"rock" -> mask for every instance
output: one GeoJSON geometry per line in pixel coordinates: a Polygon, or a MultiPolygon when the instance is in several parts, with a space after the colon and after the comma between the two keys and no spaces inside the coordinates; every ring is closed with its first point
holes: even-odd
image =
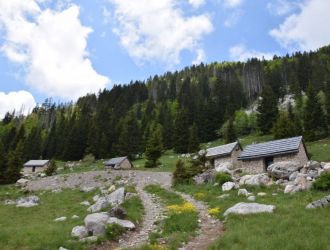
{"type": "Polygon", "coordinates": [[[115,217],[121,219],[125,219],[127,215],[127,213],[124,208],[120,207],[115,207],[111,209],[109,213],[111,215],[109,216],[115,217]]]}
{"type": "Polygon", "coordinates": [[[297,171],[293,172],[289,177],[289,181],[294,181],[296,178],[299,172],[297,171]]]}
{"type": "Polygon", "coordinates": [[[68,249],[63,247],[59,247],[59,250],[68,250],[68,249]]]}
{"type": "Polygon", "coordinates": [[[4,201],[4,205],[16,205],[16,201],[7,199],[7,200],[4,201]]]}
{"type": "Polygon", "coordinates": [[[90,243],[97,242],[98,238],[97,236],[88,236],[90,237],[83,238],[78,241],[85,243],[86,242],[90,243]]]}
{"type": "Polygon", "coordinates": [[[40,201],[39,197],[35,196],[27,196],[29,197],[25,197],[19,198],[16,202],[16,207],[31,207],[39,205],[39,201],[40,201]]]}
{"type": "Polygon", "coordinates": [[[229,194],[223,194],[217,197],[221,199],[222,199],[226,198],[230,196],[229,194]]]}
{"type": "Polygon", "coordinates": [[[267,193],[263,192],[259,192],[258,194],[257,192],[257,196],[267,196],[267,193]]]}
{"type": "Polygon", "coordinates": [[[93,196],[93,201],[96,202],[100,197],[100,195],[97,195],[93,196]]]}
{"type": "Polygon", "coordinates": [[[294,172],[298,171],[303,167],[299,162],[291,161],[283,161],[281,162],[277,162],[272,164],[267,168],[267,172],[269,173],[271,177],[278,179],[289,179],[290,175],[294,172]]]}
{"type": "Polygon", "coordinates": [[[228,191],[232,190],[235,186],[236,184],[233,182],[227,182],[223,184],[222,187],[222,191],[228,191]]]}
{"type": "Polygon", "coordinates": [[[251,193],[250,193],[245,189],[239,189],[238,192],[238,196],[242,196],[240,195],[245,196],[247,197],[251,195],[251,193]]]}
{"type": "Polygon", "coordinates": [[[84,201],[79,204],[86,206],[90,206],[90,202],[86,201],[84,201]]]}
{"type": "Polygon", "coordinates": [[[242,177],[241,178],[239,182],[240,185],[254,185],[252,186],[267,185],[269,183],[270,179],[266,173],[261,173],[263,174],[251,175],[246,175],[242,177]]]}
{"type": "Polygon", "coordinates": [[[295,185],[291,184],[287,184],[289,185],[286,185],[284,192],[285,194],[293,192],[293,191],[295,187],[295,185]]]}
{"type": "Polygon", "coordinates": [[[104,213],[96,213],[90,214],[85,217],[84,222],[88,232],[94,235],[94,236],[103,235],[105,232],[105,226],[109,218],[109,216],[108,214],[103,212],[104,213]]]}
{"type": "Polygon", "coordinates": [[[25,187],[29,181],[30,180],[22,178],[18,180],[17,180],[16,184],[22,187],[25,187]]]}
{"type": "Polygon", "coordinates": [[[124,201],[125,194],[125,190],[124,187],[120,187],[122,188],[119,188],[110,194],[106,196],[106,198],[109,204],[111,204],[113,206],[119,205],[123,203],[124,201]]]}
{"type": "Polygon", "coordinates": [[[107,222],[109,224],[117,224],[125,228],[130,230],[135,229],[135,224],[128,220],[122,220],[114,217],[110,217],[107,222]]]}
{"type": "Polygon", "coordinates": [[[307,172],[307,176],[312,178],[313,179],[317,178],[318,176],[319,178],[319,171],[317,170],[308,170],[307,172]]]}
{"type": "Polygon", "coordinates": [[[66,220],[68,218],[66,217],[62,216],[64,217],[60,217],[53,220],[56,222],[61,222],[66,220]]]}
{"type": "Polygon", "coordinates": [[[299,173],[293,183],[292,182],[287,185],[286,186],[284,192],[285,193],[290,193],[292,194],[297,192],[306,190],[310,188],[311,187],[311,183],[307,181],[306,177],[307,177],[306,175],[299,173]]]}
{"type": "Polygon", "coordinates": [[[319,200],[314,201],[310,203],[306,206],[306,209],[309,209],[322,208],[327,206],[330,205],[330,195],[326,196],[319,200]]]}
{"type": "Polygon", "coordinates": [[[233,164],[230,162],[226,162],[222,163],[218,165],[215,167],[215,171],[221,173],[225,173],[232,174],[232,172],[233,171],[229,170],[233,168],[233,164]]]}
{"type": "Polygon", "coordinates": [[[58,193],[62,192],[62,189],[58,188],[53,190],[52,189],[52,193],[58,193]]]}
{"type": "Polygon", "coordinates": [[[84,226],[77,226],[72,229],[71,236],[77,238],[81,239],[87,237],[88,235],[88,231],[86,227],[84,226]]]}
{"type": "Polygon", "coordinates": [[[250,201],[255,201],[256,199],[256,197],[254,196],[249,196],[247,199],[250,201]]]}
{"type": "Polygon", "coordinates": [[[327,163],[323,166],[323,170],[326,172],[330,172],[330,163],[327,163]]]}
{"type": "Polygon", "coordinates": [[[96,190],[96,187],[83,187],[79,190],[82,192],[90,192],[96,190]]]}
{"type": "Polygon", "coordinates": [[[216,172],[215,169],[210,169],[200,174],[195,176],[193,179],[196,183],[197,184],[211,183],[214,182],[214,177],[216,172]]]}
{"type": "Polygon", "coordinates": [[[247,203],[241,202],[226,210],[224,214],[224,216],[227,216],[229,214],[248,214],[263,213],[267,212],[268,213],[272,213],[275,208],[275,206],[271,205],[267,205],[255,203],[247,203]]]}
{"type": "Polygon", "coordinates": [[[70,218],[75,219],[79,219],[80,217],[76,215],[74,215],[70,218]]]}
{"type": "Polygon", "coordinates": [[[110,193],[116,190],[116,189],[115,185],[113,185],[109,187],[108,192],[110,193]]]}
{"type": "Polygon", "coordinates": [[[312,161],[308,161],[304,167],[305,168],[308,170],[316,170],[320,168],[321,168],[321,163],[320,163],[316,161],[310,160],[312,161]]]}
{"type": "Polygon", "coordinates": [[[125,196],[125,200],[132,199],[130,198],[134,197],[138,195],[135,193],[127,192],[125,196]]]}
{"type": "Polygon", "coordinates": [[[308,176],[307,175],[307,179],[306,177],[307,181],[312,181],[314,179],[312,177],[308,176]]]}
{"type": "Polygon", "coordinates": [[[107,199],[105,198],[107,197],[100,197],[96,202],[96,203],[90,206],[87,210],[88,212],[95,213],[101,211],[103,209],[108,207],[109,205],[109,203],[107,199]]]}

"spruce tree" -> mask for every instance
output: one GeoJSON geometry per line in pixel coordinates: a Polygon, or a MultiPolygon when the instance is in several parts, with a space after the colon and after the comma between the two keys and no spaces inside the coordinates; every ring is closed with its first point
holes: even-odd
{"type": "Polygon", "coordinates": [[[199,145],[198,128],[195,123],[190,127],[189,132],[189,141],[188,150],[191,154],[192,153],[199,151],[200,148],[199,145]]]}
{"type": "Polygon", "coordinates": [[[23,142],[21,139],[17,144],[16,149],[9,152],[8,157],[8,161],[7,166],[8,166],[6,175],[7,179],[7,183],[13,183],[17,181],[21,176],[21,173],[20,173],[23,166],[24,161],[23,160],[23,148],[24,150],[23,142]]]}
{"type": "Polygon", "coordinates": [[[225,143],[229,143],[233,142],[237,140],[237,136],[236,134],[234,125],[233,118],[230,118],[228,122],[228,124],[226,128],[225,127],[224,136],[225,143]]]}
{"type": "Polygon", "coordinates": [[[326,118],[328,127],[330,127],[330,81],[326,81],[325,86],[325,102],[326,118]]]}
{"type": "Polygon", "coordinates": [[[161,156],[163,148],[162,137],[162,129],[160,125],[157,125],[153,131],[147,143],[145,154],[147,160],[144,167],[149,168],[156,167],[160,164],[159,159],[161,156]]]}
{"type": "Polygon", "coordinates": [[[262,134],[266,134],[270,132],[272,128],[277,116],[278,110],[277,103],[278,105],[277,99],[272,90],[269,86],[265,86],[263,90],[257,111],[258,111],[257,120],[257,124],[262,134]]]}
{"type": "Polygon", "coordinates": [[[6,159],[7,161],[6,153],[4,147],[4,146],[1,140],[0,141],[0,184],[4,184],[5,183],[6,175],[7,166],[5,165],[7,164],[6,159]]]}
{"type": "Polygon", "coordinates": [[[189,142],[189,117],[187,111],[183,108],[182,108],[178,110],[175,121],[174,132],[173,140],[174,150],[177,153],[186,153],[188,152],[189,142]]]}
{"type": "Polygon", "coordinates": [[[295,135],[294,126],[293,121],[289,119],[289,116],[284,112],[279,112],[276,122],[275,122],[272,130],[275,139],[279,139],[291,137],[295,135]]]}

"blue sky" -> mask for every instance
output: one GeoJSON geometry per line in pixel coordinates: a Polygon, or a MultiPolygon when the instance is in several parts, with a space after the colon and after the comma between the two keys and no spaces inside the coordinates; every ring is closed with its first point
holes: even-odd
{"type": "Polygon", "coordinates": [[[330,43],[330,30],[326,24],[330,22],[330,0],[138,0],[4,0],[0,0],[0,117],[8,110],[23,108],[26,113],[36,104],[48,97],[61,101],[74,100],[80,96],[104,88],[110,88],[115,84],[127,83],[131,80],[144,80],[153,75],[184,68],[190,65],[204,62],[245,60],[251,57],[271,59],[274,54],[281,55],[299,50],[313,50],[330,43]]]}

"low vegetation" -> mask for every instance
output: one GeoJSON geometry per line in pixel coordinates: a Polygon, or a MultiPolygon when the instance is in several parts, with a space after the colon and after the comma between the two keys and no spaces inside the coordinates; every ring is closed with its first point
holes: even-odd
{"type": "Polygon", "coordinates": [[[329,191],[330,189],[330,173],[326,172],[327,173],[322,173],[318,179],[313,183],[313,188],[317,190],[324,191],[329,191]]]}
{"type": "Polygon", "coordinates": [[[220,186],[226,182],[232,181],[232,179],[230,175],[226,173],[217,173],[215,176],[215,182],[219,184],[217,185],[221,185],[220,186]]]}

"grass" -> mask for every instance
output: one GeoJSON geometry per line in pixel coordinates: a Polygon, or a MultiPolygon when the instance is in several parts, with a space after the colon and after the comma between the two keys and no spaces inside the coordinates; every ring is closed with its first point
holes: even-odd
{"type": "Polygon", "coordinates": [[[127,219],[131,221],[135,224],[137,224],[141,222],[143,218],[144,212],[144,207],[141,200],[139,196],[133,196],[133,197],[125,201],[121,206],[126,210],[127,214],[127,219]]]}
{"type": "Polygon", "coordinates": [[[164,189],[157,185],[150,185],[145,188],[146,191],[155,195],[159,197],[161,201],[164,205],[168,206],[168,210],[167,217],[163,221],[159,222],[159,228],[158,232],[153,232],[150,236],[150,241],[152,245],[147,245],[142,247],[141,249],[159,249],[151,247],[154,245],[158,246],[159,239],[165,240],[166,244],[166,249],[178,249],[182,244],[184,242],[188,241],[189,237],[193,236],[198,228],[198,224],[197,220],[198,218],[197,213],[194,206],[190,203],[186,203],[184,199],[179,195],[173,192],[164,189]]]}
{"type": "Polygon", "coordinates": [[[307,149],[310,154],[312,159],[318,161],[329,162],[330,160],[330,138],[327,138],[325,139],[313,142],[306,143],[307,149]]]}
{"type": "Polygon", "coordinates": [[[3,205],[3,199],[15,199],[23,196],[22,192],[13,186],[0,186],[0,223],[1,227],[0,234],[0,249],[4,250],[15,249],[57,249],[61,246],[71,249],[85,249],[86,245],[72,240],[71,235],[71,231],[74,226],[83,225],[83,220],[87,213],[86,207],[78,203],[86,200],[91,200],[93,193],[86,193],[75,190],[64,190],[60,193],[44,192],[39,192],[33,193],[40,197],[40,205],[29,208],[18,208],[12,205],[3,205]],[[68,220],[61,222],[54,222],[54,218],[66,216],[68,220]],[[70,219],[74,215],[78,215],[80,219],[70,219]]]}
{"type": "MultiPolygon", "coordinates": [[[[256,202],[266,204],[271,204],[276,206],[276,211],[272,214],[263,214],[243,216],[233,215],[229,215],[225,222],[225,232],[210,249],[296,249],[330,249],[330,239],[327,234],[330,229],[330,216],[329,218],[330,207],[316,210],[306,210],[305,206],[312,201],[316,200],[323,197],[328,194],[324,192],[310,191],[303,192],[292,195],[283,194],[283,187],[273,186],[271,187],[247,187],[248,191],[255,194],[258,192],[266,192],[267,196],[261,197],[257,196],[256,202]],[[271,195],[276,192],[276,196],[271,195]]],[[[197,199],[204,201],[212,208],[217,208],[221,211],[217,218],[224,219],[223,214],[226,209],[239,202],[247,201],[246,197],[241,196],[237,196],[237,190],[228,192],[230,196],[221,200],[218,196],[224,193],[218,188],[211,185],[181,185],[176,187],[179,191],[186,192],[192,195],[197,199]]]]}

